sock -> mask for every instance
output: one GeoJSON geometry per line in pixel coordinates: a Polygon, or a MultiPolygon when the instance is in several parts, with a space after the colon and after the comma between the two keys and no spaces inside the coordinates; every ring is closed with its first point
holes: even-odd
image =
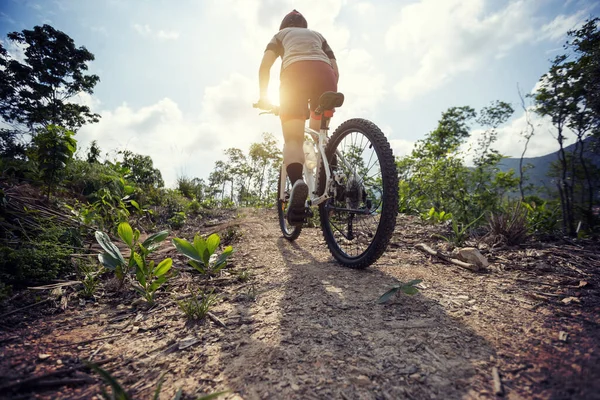
{"type": "Polygon", "coordinates": [[[286,169],[287,173],[288,176],[292,185],[298,180],[303,178],[302,177],[303,165],[300,163],[294,163],[287,165],[286,169]]]}

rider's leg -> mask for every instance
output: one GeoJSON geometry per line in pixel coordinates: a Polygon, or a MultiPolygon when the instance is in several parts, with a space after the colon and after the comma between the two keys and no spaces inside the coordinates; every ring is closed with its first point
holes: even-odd
{"type": "Polygon", "coordinates": [[[302,179],[302,173],[304,161],[304,153],[303,148],[305,119],[287,119],[282,122],[282,128],[284,139],[283,159],[286,166],[286,170],[292,184],[294,184],[297,180],[302,179]]]}
{"type": "Polygon", "coordinates": [[[287,215],[288,222],[292,225],[298,225],[302,224],[305,215],[305,204],[308,194],[308,187],[302,178],[304,159],[304,154],[303,147],[305,119],[297,119],[296,118],[282,120],[282,129],[284,137],[284,149],[283,153],[286,170],[292,186],[289,202],[289,207],[287,215]]]}

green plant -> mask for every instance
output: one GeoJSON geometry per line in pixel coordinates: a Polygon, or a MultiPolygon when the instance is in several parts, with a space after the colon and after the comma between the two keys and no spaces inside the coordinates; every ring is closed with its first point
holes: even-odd
{"type": "Polygon", "coordinates": [[[422,219],[432,224],[438,224],[452,219],[452,214],[448,213],[444,211],[436,211],[435,207],[431,207],[427,213],[421,213],[421,219],[422,219]]]}
{"type": "Polygon", "coordinates": [[[550,234],[556,231],[558,222],[561,214],[560,207],[558,204],[551,204],[547,202],[539,201],[540,202],[530,201],[522,204],[527,211],[526,219],[529,233],[536,234],[550,234]]]}
{"type": "Polygon", "coordinates": [[[523,203],[519,201],[515,201],[507,204],[504,210],[495,213],[491,213],[488,219],[488,232],[487,236],[495,243],[505,243],[509,245],[519,244],[525,241],[527,237],[527,209],[523,207],[523,203]]]}
{"type": "Polygon", "coordinates": [[[177,302],[178,306],[185,314],[188,319],[193,320],[202,320],[207,314],[212,306],[218,302],[218,296],[211,291],[209,294],[201,290],[197,292],[190,290],[190,297],[186,299],[177,302]]]}
{"type": "Polygon", "coordinates": [[[186,216],[185,212],[176,212],[172,217],[168,219],[168,222],[171,228],[176,229],[180,229],[184,225],[186,220],[186,216]]]}
{"type": "Polygon", "coordinates": [[[396,292],[400,291],[406,294],[411,295],[418,293],[418,289],[416,286],[423,280],[415,279],[417,280],[412,280],[406,283],[399,282],[398,284],[392,286],[392,288],[386,292],[378,299],[378,303],[381,304],[387,302],[396,292]]]}
{"type": "MultiPolygon", "coordinates": [[[[71,255],[73,251],[74,243],[66,233],[66,229],[49,220],[43,219],[35,223],[42,225],[28,231],[18,242],[5,245],[0,244],[0,281],[8,284],[19,285],[47,282],[72,271],[71,255]]],[[[25,215],[20,215],[21,222],[30,224],[25,215]]]]}
{"type": "Polygon", "coordinates": [[[452,219],[452,231],[451,235],[446,236],[437,234],[435,235],[443,239],[457,247],[459,247],[463,245],[469,237],[470,233],[469,229],[479,221],[483,216],[483,214],[471,222],[467,224],[460,223],[456,219],[452,219]]]}
{"type": "Polygon", "coordinates": [[[34,143],[33,157],[38,164],[42,179],[46,185],[47,190],[46,193],[47,199],[49,199],[53,189],[59,182],[66,166],[72,158],[75,152],[77,141],[73,138],[74,132],[55,125],[49,125],[35,135],[32,142],[34,143]]]}
{"type": "Polygon", "coordinates": [[[216,234],[212,234],[206,240],[197,234],[194,238],[193,244],[184,239],[178,238],[174,238],[172,241],[178,251],[190,259],[189,264],[195,269],[202,274],[209,275],[213,275],[217,273],[226,266],[227,258],[232,254],[233,250],[231,246],[226,247],[218,257],[215,252],[220,243],[220,237],[216,234]]]}
{"type": "Polygon", "coordinates": [[[99,277],[104,271],[102,267],[99,267],[95,264],[84,261],[78,265],[78,271],[81,277],[80,280],[83,286],[81,293],[86,298],[92,298],[95,293],[100,281],[99,277]]]}
{"type": "Polygon", "coordinates": [[[246,282],[250,280],[251,276],[250,271],[247,269],[243,269],[236,274],[237,278],[240,282],[246,282]]]}
{"type": "Polygon", "coordinates": [[[138,241],[140,234],[139,229],[134,231],[128,223],[125,222],[118,225],[118,235],[131,251],[131,256],[126,261],[118,248],[110,239],[106,233],[97,230],[95,235],[98,242],[104,250],[104,253],[99,254],[98,258],[105,268],[115,271],[118,279],[122,282],[129,272],[135,268],[135,276],[137,283],[134,287],[144,298],[148,303],[153,304],[156,291],[166,282],[169,277],[168,273],[172,266],[172,258],[167,258],[163,260],[156,265],[154,261],[150,261],[146,258],[158,248],[160,243],[165,240],[168,235],[168,231],[162,231],[149,236],[144,242],[140,243],[138,241]]]}
{"type": "MultiPolygon", "coordinates": [[[[133,397],[131,397],[115,377],[97,365],[86,361],[83,362],[91,369],[100,375],[103,380],[111,387],[111,395],[107,393],[106,388],[102,388],[102,397],[106,400],[133,400],[133,397]]],[[[160,376],[153,396],[153,400],[158,400],[161,392],[165,373],[160,376]]],[[[196,400],[210,400],[215,399],[224,394],[229,393],[229,391],[222,391],[197,398],[196,400]]],[[[176,393],[173,400],[180,400],[184,391],[180,388],[176,393]]]]}

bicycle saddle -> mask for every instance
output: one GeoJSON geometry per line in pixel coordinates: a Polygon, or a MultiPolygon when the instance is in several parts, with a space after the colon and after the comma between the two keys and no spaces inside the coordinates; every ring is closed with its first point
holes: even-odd
{"type": "Polygon", "coordinates": [[[342,93],[329,91],[323,93],[319,99],[319,103],[320,107],[324,110],[331,110],[337,107],[341,107],[344,101],[344,96],[342,93]]]}

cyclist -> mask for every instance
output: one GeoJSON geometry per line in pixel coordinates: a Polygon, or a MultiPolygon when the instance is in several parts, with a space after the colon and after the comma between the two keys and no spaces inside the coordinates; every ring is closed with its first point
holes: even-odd
{"type": "Polygon", "coordinates": [[[271,108],[267,93],[272,65],[279,56],[283,59],[280,76],[280,116],[284,140],[283,159],[292,187],[288,212],[288,222],[292,225],[303,224],[305,201],[308,195],[308,187],[303,179],[304,154],[303,149],[305,120],[310,117],[310,128],[319,131],[321,116],[314,113],[318,105],[318,99],[325,91],[337,91],[339,73],[334,53],[323,36],[319,33],[307,28],[307,22],[303,15],[294,9],[282,19],[279,32],[275,34],[267,46],[259,70],[259,79],[260,97],[257,105],[265,110],[271,108]]]}

